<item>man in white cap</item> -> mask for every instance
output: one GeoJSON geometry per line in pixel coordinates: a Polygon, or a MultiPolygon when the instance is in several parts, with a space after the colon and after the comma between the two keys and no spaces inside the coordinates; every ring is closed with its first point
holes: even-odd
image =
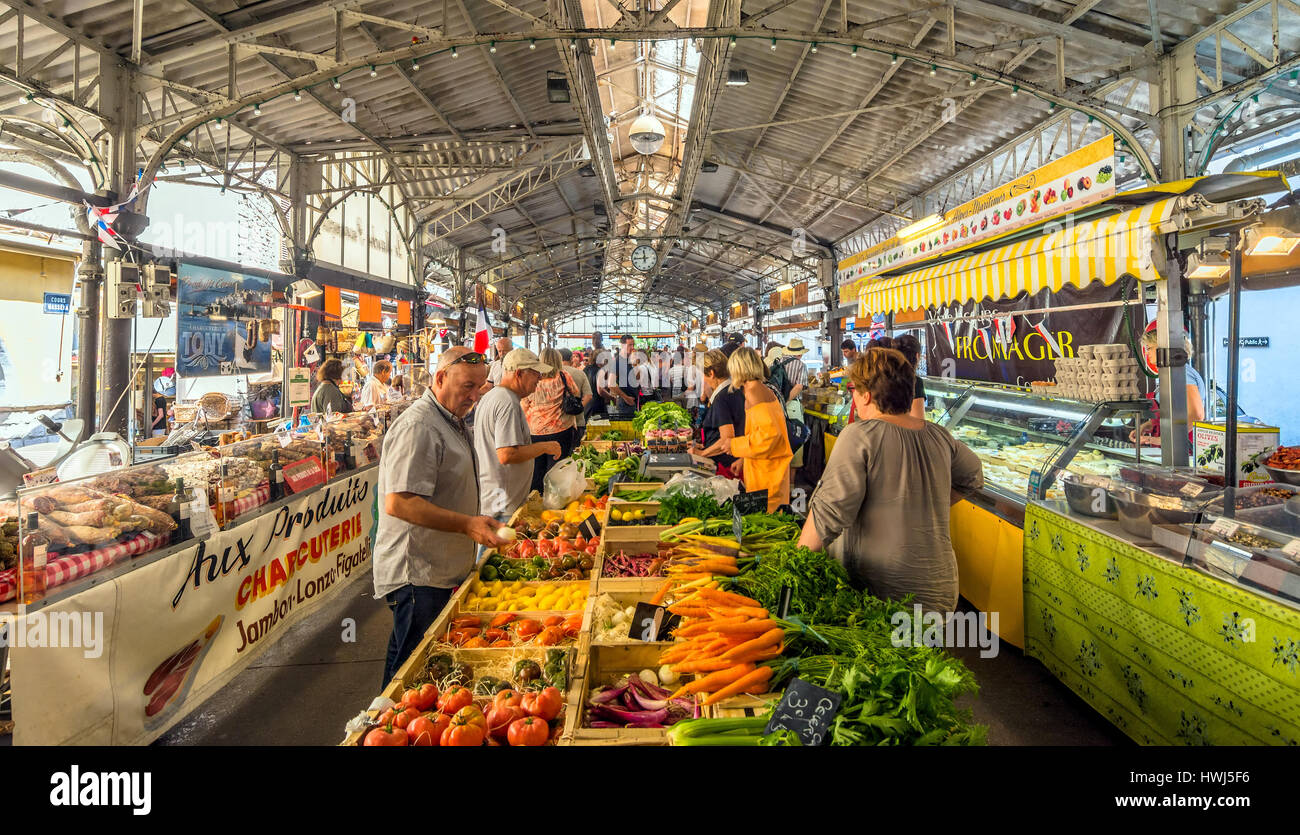
{"type": "Polygon", "coordinates": [[[561,455],[560,443],[552,441],[534,443],[520,400],[533,393],[542,377],[552,371],[552,367],[544,363],[530,350],[519,347],[504,356],[502,381],[483,396],[475,409],[474,443],[479,472],[480,504],[483,512],[504,522],[526,501],[531,485],[534,459],[545,453],[559,459],[561,455]]]}

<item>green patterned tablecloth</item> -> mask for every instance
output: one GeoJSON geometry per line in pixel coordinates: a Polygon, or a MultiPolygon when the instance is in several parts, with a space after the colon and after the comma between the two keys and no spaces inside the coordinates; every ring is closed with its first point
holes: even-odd
{"type": "Polygon", "coordinates": [[[1138,743],[1160,745],[1300,744],[1300,613],[1103,533],[1041,505],[1029,505],[1025,522],[1025,651],[1138,743]]]}

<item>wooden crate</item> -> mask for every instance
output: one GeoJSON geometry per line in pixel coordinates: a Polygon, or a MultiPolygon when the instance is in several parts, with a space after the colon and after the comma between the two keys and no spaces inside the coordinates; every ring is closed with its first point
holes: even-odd
{"type": "Polygon", "coordinates": [[[664,486],[664,482],[622,482],[615,484],[613,492],[610,500],[623,502],[628,500],[623,499],[621,494],[629,492],[649,490],[659,490],[664,486]]]}
{"type": "Polygon", "coordinates": [[[640,510],[644,510],[647,518],[658,513],[659,502],[610,502],[605,511],[602,521],[601,541],[613,544],[643,541],[651,537],[657,541],[661,533],[671,527],[666,525],[622,524],[610,524],[610,516],[613,510],[617,509],[622,512],[640,510]]]}
{"type": "Polygon", "coordinates": [[[760,695],[740,695],[725,699],[705,709],[705,715],[714,718],[752,717],[766,715],[780,701],[781,693],[768,693],[760,695]]]}
{"type": "Polygon", "coordinates": [[[659,669],[658,655],[668,644],[638,642],[634,644],[605,645],[589,644],[589,656],[584,676],[571,686],[566,705],[568,716],[564,736],[571,745],[616,745],[651,746],[668,744],[666,729],[643,729],[621,728],[605,729],[584,727],[587,693],[595,687],[615,683],[623,674],[635,674],[642,669],[659,669]]]}
{"type": "Polygon", "coordinates": [[[612,592],[655,592],[667,578],[666,576],[641,578],[607,578],[601,576],[607,548],[635,553],[653,553],[657,551],[659,538],[646,536],[641,539],[623,542],[619,541],[607,545],[606,540],[602,539],[592,573],[593,581],[592,594],[605,591],[612,592]]]}

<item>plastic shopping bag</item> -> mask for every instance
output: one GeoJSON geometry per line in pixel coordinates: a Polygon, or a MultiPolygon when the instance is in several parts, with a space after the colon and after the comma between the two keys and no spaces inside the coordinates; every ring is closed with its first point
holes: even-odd
{"type": "Polygon", "coordinates": [[[552,510],[564,508],[571,502],[581,497],[586,489],[586,479],[581,466],[576,460],[569,458],[560,462],[549,470],[544,477],[543,496],[544,508],[552,510]]]}

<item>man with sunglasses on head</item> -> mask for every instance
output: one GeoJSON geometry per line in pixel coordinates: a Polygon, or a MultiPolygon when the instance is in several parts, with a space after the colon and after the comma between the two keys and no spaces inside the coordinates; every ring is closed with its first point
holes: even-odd
{"type": "Polygon", "coordinates": [[[454,587],[463,582],[474,566],[476,544],[490,547],[505,544],[496,536],[497,520],[481,514],[477,485],[479,478],[472,439],[463,419],[478,400],[488,372],[486,357],[465,347],[454,347],[440,355],[430,389],[394,420],[385,436],[378,477],[379,520],[373,559],[374,596],[385,598],[394,618],[384,672],[384,686],[414,650],[426,631],[449,601],[454,587]]]}

